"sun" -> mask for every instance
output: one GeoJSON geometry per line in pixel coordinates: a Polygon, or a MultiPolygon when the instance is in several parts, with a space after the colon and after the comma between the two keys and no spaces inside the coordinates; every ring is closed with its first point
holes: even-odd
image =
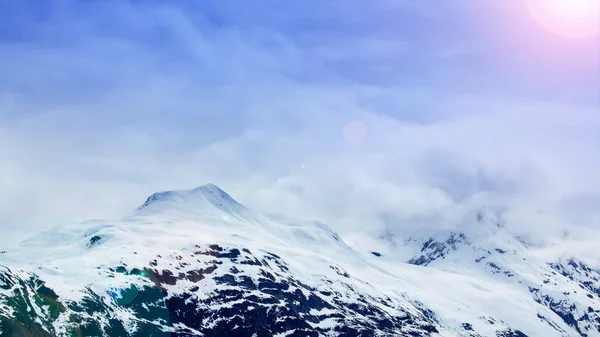
{"type": "Polygon", "coordinates": [[[600,0],[526,0],[531,13],[538,23],[553,33],[566,37],[572,38],[585,37],[592,37],[600,34],[600,0]]]}

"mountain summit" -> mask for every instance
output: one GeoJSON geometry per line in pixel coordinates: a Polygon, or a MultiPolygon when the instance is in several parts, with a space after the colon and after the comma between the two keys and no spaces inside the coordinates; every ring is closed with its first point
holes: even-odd
{"type": "Polygon", "coordinates": [[[201,212],[214,207],[221,209],[225,213],[238,214],[247,211],[245,207],[236,201],[228,194],[216,185],[212,184],[208,184],[189,190],[166,191],[152,194],[143,205],[138,208],[138,212],[160,212],[177,210],[188,211],[201,212]]]}
{"type": "Polygon", "coordinates": [[[224,191],[214,184],[207,184],[193,189],[187,190],[165,191],[152,194],[138,210],[142,210],[150,208],[156,209],[174,207],[205,207],[210,205],[221,208],[225,211],[239,211],[245,208],[224,191]]]}
{"type": "Polygon", "coordinates": [[[297,221],[282,217],[274,218],[249,210],[215,185],[209,184],[194,189],[155,193],[132,215],[117,221],[97,221],[62,227],[38,235],[12,250],[0,252],[0,336],[238,336],[242,337],[283,336],[495,336],[506,337],[541,336],[600,336],[600,274],[575,258],[563,261],[544,261],[535,256],[527,246],[498,227],[489,235],[478,232],[415,232],[393,248],[385,249],[387,241],[374,239],[381,250],[367,250],[347,245],[339,235],[322,223],[297,221]]]}

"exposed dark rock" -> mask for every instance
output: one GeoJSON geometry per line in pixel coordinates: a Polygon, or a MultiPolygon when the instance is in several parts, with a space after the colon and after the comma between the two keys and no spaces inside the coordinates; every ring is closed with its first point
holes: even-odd
{"type": "MultiPolygon", "coordinates": [[[[147,286],[137,286],[131,285],[121,289],[112,289],[106,294],[96,294],[90,289],[84,289],[85,296],[81,301],[62,303],[56,294],[36,278],[23,282],[10,274],[0,272],[0,280],[3,288],[14,287],[21,282],[19,293],[28,292],[41,299],[54,313],[48,316],[42,327],[36,322],[34,312],[26,300],[30,295],[11,298],[11,305],[18,314],[13,318],[0,317],[3,329],[17,335],[49,337],[53,335],[52,324],[61,312],[68,312],[73,336],[155,336],[159,337],[196,336],[200,333],[204,336],[270,336],[286,332],[291,336],[319,336],[334,332],[340,336],[427,336],[437,331],[435,314],[420,304],[416,304],[417,313],[402,310],[391,298],[378,298],[358,293],[352,284],[343,284],[350,292],[342,294],[330,288],[327,281],[321,289],[305,284],[287,272],[286,264],[278,255],[266,254],[260,258],[269,264],[254,263],[260,261],[249,250],[229,249],[210,246],[208,250],[198,250],[212,257],[213,250],[218,252],[215,262],[201,269],[194,265],[186,266],[185,258],[179,259],[174,255],[175,259],[188,268],[177,272],[170,269],[155,269],[161,257],[150,261],[147,268],[116,266],[112,271],[134,278],[145,278],[150,281],[147,286]],[[183,280],[201,285],[209,277],[218,285],[211,292],[199,297],[200,286],[193,286],[183,294],[169,294],[169,287],[183,280]],[[136,333],[127,332],[129,327],[114,315],[116,308],[129,309],[138,319],[136,333]],[[328,328],[314,325],[325,320],[332,320],[337,323],[328,328]],[[248,268],[258,271],[258,279],[248,276],[248,268]],[[226,262],[230,266],[221,271],[218,266],[226,262]],[[399,311],[394,315],[390,315],[390,311],[399,311]],[[104,317],[100,321],[92,317],[104,317]],[[164,327],[173,330],[168,333],[164,327]],[[108,303],[105,296],[111,299],[108,303]]],[[[346,279],[351,277],[338,267],[331,267],[346,279]]]]}
{"type": "Polygon", "coordinates": [[[458,249],[458,245],[462,243],[468,243],[467,237],[461,233],[451,233],[448,238],[443,242],[439,242],[432,238],[428,239],[421,247],[421,255],[417,257],[412,258],[408,263],[425,266],[436,260],[445,258],[445,257],[450,251],[458,249]]]}

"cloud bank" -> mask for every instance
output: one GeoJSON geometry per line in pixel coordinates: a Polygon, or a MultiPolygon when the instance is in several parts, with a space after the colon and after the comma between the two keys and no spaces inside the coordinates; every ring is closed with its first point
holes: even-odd
{"type": "Polygon", "coordinates": [[[155,191],[193,187],[213,181],[249,207],[264,211],[322,220],[341,233],[394,231],[420,226],[455,228],[475,209],[486,208],[515,233],[559,242],[567,250],[596,244],[600,227],[600,73],[598,40],[572,41],[549,36],[516,9],[501,9],[493,2],[487,6],[463,3],[432,8],[410,1],[382,1],[372,5],[361,1],[305,2],[283,6],[278,1],[238,2],[182,2],[178,5],[157,1],[106,2],[50,1],[45,9],[17,0],[0,4],[0,202],[1,245],[11,244],[37,231],[66,222],[124,216],[155,191]],[[523,28],[518,36],[495,19],[485,22],[471,13],[476,9],[485,15],[494,11],[517,17],[523,28]],[[348,142],[343,129],[354,120],[367,128],[362,142],[348,142]]]}

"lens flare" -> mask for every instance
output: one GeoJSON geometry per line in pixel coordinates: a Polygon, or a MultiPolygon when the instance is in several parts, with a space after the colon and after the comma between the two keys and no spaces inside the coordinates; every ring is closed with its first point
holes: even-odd
{"type": "Polygon", "coordinates": [[[580,38],[596,36],[600,34],[600,0],[526,0],[531,14],[540,25],[557,35],[570,38],[580,38]]]}
{"type": "Polygon", "coordinates": [[[348,143],[355,144],[360,144],[364,142],[367,136],[368,131],[367,130],[367,126],[361,121],[355,120],[350,122],[345,126],[343,131],[344,137],[348,143]]]}

